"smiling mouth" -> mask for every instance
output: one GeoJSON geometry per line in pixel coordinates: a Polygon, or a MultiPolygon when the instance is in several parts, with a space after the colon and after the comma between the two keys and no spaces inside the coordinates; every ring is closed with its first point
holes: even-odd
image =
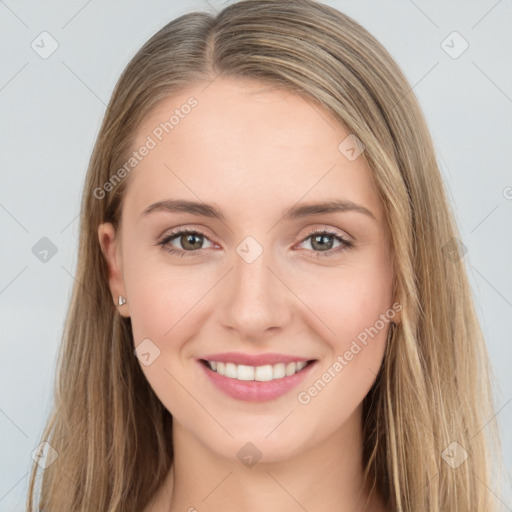
{"type": "Polygon", "coordinates": [[[252,366],[230,363],[226,363],[218,361],[202,360],[200,362],[210,370],[220,375],[225,377],[242,381],[257,381],[261,382],[279,380],[296,374],[300,372],[305,368],[317,360],[302,361],[286,363],[280,363],[272,365],[252,366]]]}

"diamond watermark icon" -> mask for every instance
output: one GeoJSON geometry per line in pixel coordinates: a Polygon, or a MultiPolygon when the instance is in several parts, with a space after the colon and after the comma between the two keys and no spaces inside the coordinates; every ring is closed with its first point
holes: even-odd
{"type": "Polygon", "coordinates": [[[45,31],[42,31],[31,43],[31,48],[43,59],[48,59],[57,49],[59,45],[52,35],[45,31]]]}
{"type": "Polygon", "coordinates": [[[445,257],[451,261],[455,263],[464,256],[467,252],[467,248],[458,238],[454,237],[442,246],[442,251],[445,257]]]}
{"type": "Polygon", "coordinates": [[[443,451],[441,455],[444,461],[450,466],[455,469],[459,467],[463,463],[467,460],[468,456],[468,452],[458,443],[454,441],[443,451]]]}
{"type": "Polygon", "coordinates": [[[263,248],[252,236],[248,236],[237,246],[236,250],[237,254],[249,264],[255,261],[263,252],[263,248]]]}
{"type": "Polygon", "coordinates": [[[262,458],[262,453],[252,442],[248,442],[237,452],[237,456],[241,463],[245,465],[246,467],[251,468],[262,458]]]}
{"type": "Polygon", "coordinates": [[[144,366],[148,366],[152,364],[160,355],[160,350],[158,346],[153,342],[149,339],[144,339],[136,348],[134,352],[138,359],[144,366]]]}
{"type": "Polygon", "coordinates": [[[338,149],[349,161],[353,161],[357,159],[361,155],[365,149],[364,145],[356,135],[350,134],[339,144],[338,149]]]}
{"type": "Polygon", "coordinates": [[[46,263],[56,254],[58,250],[56,245],[47,237],[42,237],[32,248],[32,252],[41,262],[46,263]]]}
{"type": "Polygon", "coordinates": [[[31,454],[32,459],[43,469],[48,468],[58,457],[58,452],[46,441],[39,444],[36,448],[31,454]]]}
{"type": "Polygon", "coordinates": [[[457,59],[469,48],[469,44],[458,31],[452,31],[441,43],[441,48],[453,59],[457,59]]]}

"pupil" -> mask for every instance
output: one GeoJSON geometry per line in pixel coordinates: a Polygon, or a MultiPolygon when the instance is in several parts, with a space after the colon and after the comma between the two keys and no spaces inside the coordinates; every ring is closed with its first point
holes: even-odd
{"type": "Polygon", "coordinates": [[[185,241],[186,241],[184,245],[182,245],[186,248],[188,243],[189,243],[193,246],[190,248],[194,249],[197,248],[196,246],[198,243],[200,248],[201,244],[201,239],[202,237],[197,235],[191,234],[187,234],[189,235],[184,235],[185,241]],[[196,244],[194,244],[194,239],[197,239],[196,244]]]}
{"type": "Polygon", "coordinates": [[[316,235],[313,239],[312,247],[313,245],[313,248],[318,241],[321,244],[317,247],[321,250],[327,250],[331,248],[332,248],[332,240],[330,244],[329,243],[325,241],[333,237],[330,236],[332,235],[316,235]]]}

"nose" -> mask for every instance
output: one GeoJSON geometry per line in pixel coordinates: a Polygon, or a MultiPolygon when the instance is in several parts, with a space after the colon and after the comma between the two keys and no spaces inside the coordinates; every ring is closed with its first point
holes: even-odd
{"type": "Polygon", "coordinates": [[[254,342],[273,336],[281,329],[289,323],[292,316],[294,296],[282,274],[271,250],[263,250],[258,256],[258,245],[241,245],[233,259],[233,267],[226,280],[225,284],[222,288],[220,300],[220,317],[224,328],[229,330],[239,339],[244,339],[254,342]],[[248,251],[244,252],[247,247],[248,251]]]}

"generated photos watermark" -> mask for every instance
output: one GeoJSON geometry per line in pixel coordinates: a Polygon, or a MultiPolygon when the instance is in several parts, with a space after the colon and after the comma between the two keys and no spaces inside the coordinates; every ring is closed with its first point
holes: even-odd
{"type": "Polygon", "coordinates": [[[303,405],[309,404],[313,398],[317,396],[349,363],[368,344],[369,338],[373,339],[387,324],[393,320],[397,312],[401,311],[403,307],[399,302],[395,302],[392,307],[378,317],[380,318],[371,326],[366,328],[358,334],[349,347],[342,355],[338,355],[333,364],[327,368],[327,369],[315,383],[306,390],[300,391],[297,396],[298,402],[303,405]]]}
{"type": "Polygon", "coordinates": [[[176,108],[168,120],[161,123],[152,130],[151,134],[147,136],[145,141],[137,150],[133,151],[132,156],[100,187],[96,187],[93,192],[95,198],[101,200],[119,184],[152,150],[156,148],[158,144],[164,140],[165,136],[169,134],[198,104],[197,99],[192,96],[187,101],[178,108],[176,108]]]}

